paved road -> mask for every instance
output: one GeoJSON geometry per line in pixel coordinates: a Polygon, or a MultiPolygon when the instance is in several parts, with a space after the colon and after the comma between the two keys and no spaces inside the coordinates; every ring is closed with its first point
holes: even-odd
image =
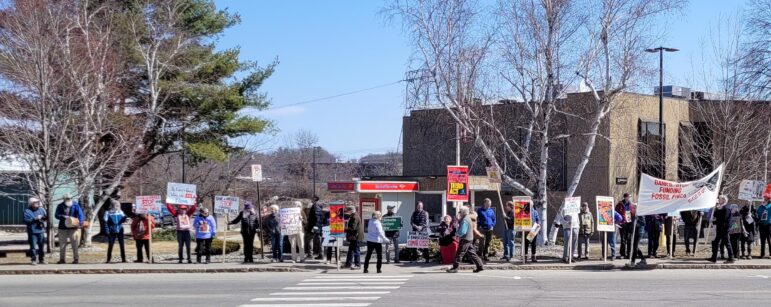
{"type": "Polygon", "coordinates": [[[480,274],[466,273],[449,274],[423,271],[377,274],[269,273],[77,275],[3,276],[0,280],[0,306],[95,306],[114,305],[137,306],[218,306],[281,307],[308,306],[312,307],[333,306],[486,306],[590,306],[623,304],[627,306],[674,305],[710,306],[715,305],[753,306],[766,305],[771,299],[771,270],[657,270],[653,271],[622,271],[600,272],[572,271],[486,271],[480,274]]]}

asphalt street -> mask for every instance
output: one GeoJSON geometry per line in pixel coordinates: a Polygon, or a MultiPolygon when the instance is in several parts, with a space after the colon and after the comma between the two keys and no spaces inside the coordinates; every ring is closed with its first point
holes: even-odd
{"type": "Polygon", "coordinates": [[[374,306],[594,306],[604,305],[645,306],[657,305],[684,306],[767,306],[771,298],[771,270],[663,270],[641,271],[485,271],[479,274],[467,273],[448,274],[426,269],[378,274],[364,274],[347,271],[324,273],[286,273],[124,274],[90,275],[33,275],[3,276],[0,280],[0,306],[184,306],[316,307],[331,306],[363,307],[374,306]]]}

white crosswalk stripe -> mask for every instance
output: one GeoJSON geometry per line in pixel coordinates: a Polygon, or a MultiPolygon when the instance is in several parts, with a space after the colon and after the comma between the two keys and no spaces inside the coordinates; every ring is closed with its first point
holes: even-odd
{"type": "Polygon", "coordinates": [[[400,289],[413,275],[359,275],[341,274],[339,275],[322,275],[303,280],[296,285],[283,288],[283,291],[270,293],[268,297],[259,297],[252,299],[250,304],[246,304],[238,307],[325,307],[329,306],[352,307],[367,307],[384,295],[390,294],[392,290],[400,289]]]}

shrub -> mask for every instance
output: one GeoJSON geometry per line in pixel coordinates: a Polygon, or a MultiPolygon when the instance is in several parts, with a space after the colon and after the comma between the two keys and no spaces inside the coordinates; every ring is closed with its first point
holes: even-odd
{"type": "Polygon", "coordinates": [[[172,228],[157,228],[153,229],[153,241],[176,241],[176,229],[172,228]]]}
{"type": "MultiPolygon", "coordinates": [[[[221,255],[223,251],[222,249],[223,247],[223,241],[220,239],[216,239],[212,241],[211,248],[211,253],[214,255],[221,255]]],[[[238,242],[228,241],[227,242],[226,254],[236,252],[240,250],[240,245],[238,242]]]]}

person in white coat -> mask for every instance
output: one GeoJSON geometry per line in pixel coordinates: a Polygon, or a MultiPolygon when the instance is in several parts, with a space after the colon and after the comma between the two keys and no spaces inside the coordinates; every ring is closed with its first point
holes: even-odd
{"type": "MultiPolygon", "coordinates": [[[[295,234],[287,235],[291,248],[291,255],[294,262],[305,262],[304,243],[304,235],[302,231],[295,234]]],[[[293,206],[302,210],[302,202],[298,201],[294,201],[293,206]]],[[[303,224],[304,222],[304,217],[301,217],[303,224]]]]}
{"type": "Polygon", "coordinates": [[[382,248],[384,243],[389,242],[389,238],[386,236],[381,223],[382,213],[378,211],[372,214],[372,218],[369,220],[367,236],[367,249],[364,266],[364,273],[368,273],[369,262],[373,251],[376,252],[377,262],[377,273],[382,273],[381,269],[382,265],[382,248]]]}

